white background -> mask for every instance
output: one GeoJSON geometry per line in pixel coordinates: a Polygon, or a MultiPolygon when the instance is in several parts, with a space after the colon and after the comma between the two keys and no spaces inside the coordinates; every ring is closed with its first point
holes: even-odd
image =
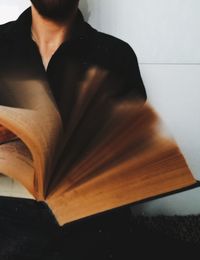
{"type": "MultiPolygon", "coordinates": [[[[200,15],[199,17],[200,4],[200,0],[123,0],[80,0],[80,7],[87,21],[93,26],[99,30],[113,35],[126,41],[132,46],[138,58],[140,69],[146,88],[149,100],[154,106],[168,126],[180,147],[195,177],[200,180],[200,104],[199,100],[200,96],[200,15]]],[[[133,207],[133,212],[136,214],[190,214],[200,213],[200,189],[196,189],[191,191],[183,192],[177,195],[172,195],[165,198],[142,204],[133,207]]],[[[30,5],[30,0],[1,0],[0,7],[0,23],[4,23],[10,20],[16,19],[23,10],[30,5]]]]}

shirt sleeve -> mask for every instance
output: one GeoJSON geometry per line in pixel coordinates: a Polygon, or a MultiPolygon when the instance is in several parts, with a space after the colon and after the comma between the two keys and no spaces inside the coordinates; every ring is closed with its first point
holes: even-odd
{"type": "Polygon", "coordinates": [[[125,43],[120,48],[118,51],[118,57],[117,62],[118,70],[117,68],[118,76],[120,77],[123,84],[120,95],[123,95],[130,94],[136,98],[146,101],[147,97],[147,96],[144,84],[141,75],[138,63],[138,60],[136,55],[134,51],[129,44],[125,43]]]}

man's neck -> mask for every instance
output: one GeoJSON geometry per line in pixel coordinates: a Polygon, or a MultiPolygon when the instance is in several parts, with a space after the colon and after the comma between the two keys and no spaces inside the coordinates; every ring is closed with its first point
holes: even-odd
{"type": "Polygon", "coordinates": [[[71,25],[74,19],[77,10],[73,13],[68,21],[66,21],[62,23],[49,20],[41,16],[34,7],[34,6],[31,7],[32,13],[32,37],[38,46],[43,62],[45,69],[46,69],[51,58],[54,53],[62,43],[70,37],[70,35],[71,25]]]}

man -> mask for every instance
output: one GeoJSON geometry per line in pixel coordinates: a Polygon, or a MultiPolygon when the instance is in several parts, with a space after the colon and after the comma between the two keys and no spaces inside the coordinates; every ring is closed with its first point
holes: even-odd
{"type": "MultiPolygon", "coordinates": [[[[84,21],[82,14],[78,8],[79,0],[31,0],[32,4],[31,7],[24,11],[16,21],[12,21],[0,26],[0,82],[7,77],[11,79],[21,79],[26,78],[37,79],[41,79],[47,82],[52,92],[64,122],[68,110],[73,101],[73,97],[74,93],[68,93],[66,87],[69,82],[68,76],[70,71],[71,65],[75,63],[79,68],[74,76],[76,79],[75,86],[79,82],[90,66],[97,66],[108,71],[118,79],[123,87],[116,89],[115,95],[122,96],[131,91],[135,98],[146,100],[146,93],[140,73],[136,55],[130,46],[126,43],[112,36],[103,33],[96,30],[84,21]]],[[[26,201],[22,199],[11,200],[1,198],[2,203],[0,208],[1,216],[6,216],[4,221],[11,220],[8,224],[10,228],[13,227],[16,233],[16,241],[21,239],[19,233],[25,232],[27,237],[31,237],[31,243],[30,239],[25,241],[19,254],[24,254],[34,245],[36,241],[42,242],[46,238],[45,250],[49,250],[60,259],[65,255],[77,260],[91,257],[97,259],[109,259],[113,252],[112,246],[119,249],[118,244],[121,245],[121,252],[124,256],[125,247],[130,241],[127,244],[122,236],[127,236],[131,216],[129,208],[124,208],[107,213],[64,227],[61,235],[49,219],[49,212],[44,206],[31,201],[26,201]],[[15,222],[12,221],[13,211],[13,207],[18,209],[18,214],[15,210],[15,222]],[[59,241],[56,245],[54,240],[55,235],[59,241]],[[37,240],[39,235],[44,237],[37,240]],[[91,254],[99,251],[98,255],[91,254]],[[37,228],[39,233],[34,233],[37,228]],[[53,246],[50,248],[50,241],[53,246]],[[82,248],[81,253],[78,248],[82,248]],[[19,209],[23,208],[22,212],[19,209]]],[[[6,236],[8,239],[7,244],[11,243],[6,228],[0,240],[6,236]]],[[[41,251],[37,254],[44,253],[44,248],[37,244],[41,251]]]]}

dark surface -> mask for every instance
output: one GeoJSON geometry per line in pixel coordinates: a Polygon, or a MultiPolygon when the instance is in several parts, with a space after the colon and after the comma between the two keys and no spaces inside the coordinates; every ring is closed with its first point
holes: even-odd
{"type": "Polygon", "coordinates": [[[29,200],[5,198],[1,197],[0,200],[0,259],[59,259],[57,260],[68,259],[78,260],[87,259],[146,259],[153,258],[159,259],[163,254],[169,259],[173,259],[173,255],[192,257],[200,248],[200,216],[174,217],[131,217],[128,208],[100,215],[81,221],[66,225],[61,228],[57,225],[53,216],[45,204],[29,200]]]}

